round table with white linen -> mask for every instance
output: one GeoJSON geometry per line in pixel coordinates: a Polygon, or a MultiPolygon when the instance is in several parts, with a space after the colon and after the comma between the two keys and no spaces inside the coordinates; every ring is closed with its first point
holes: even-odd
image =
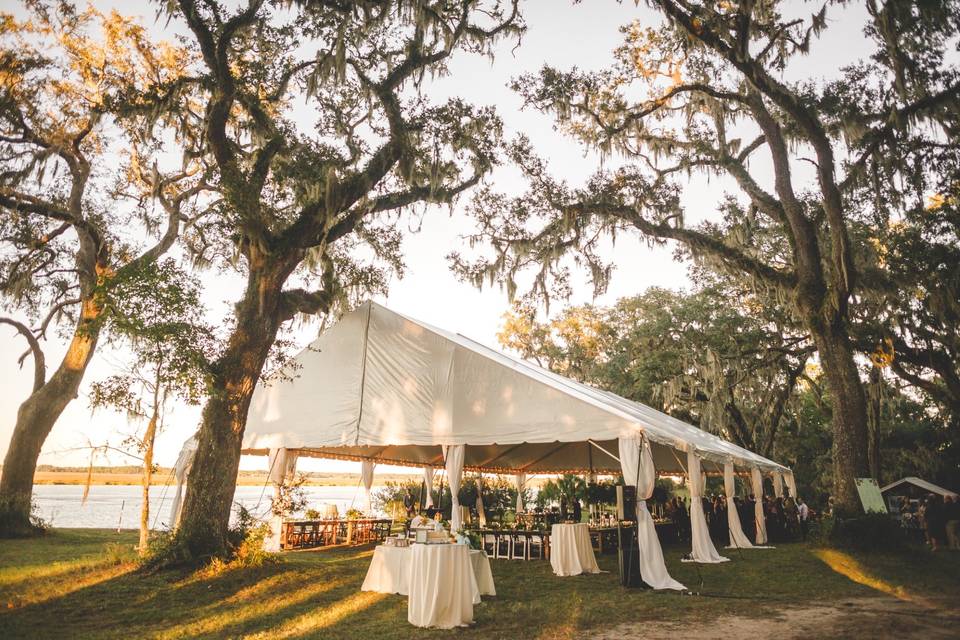
{"type": "Polygon", "coordinates": [[[361,591],[408,595],[410,548],[380,545],[375,548],[361,591]]]}
{"type": "MultiPolygon", "coordinates": [[[[411,552],[411,547],[397,547],[383,545],[376,547],[360,591],[405,595],[409,593],[409,579],[411,552]]],[[[489,560],[483,551],[470,550],[469,555],[479,595],[486,596],[496,596],[496,591],[489,560]]],[[[480,603],[478,597],[474,604],[480,603]]]]}
{"type": "Polygon", "coordinates": [[[559,576],[570,576],[585,573],[600,573],[593,550],[590,537],[589,525],[585,523],[576,524],[554,524],[551,531],[550,550],[551,564],[555,574],[559,576]]]}
{"type": "Polygon", "coordinates": [[[410,560],[408,610],[408,621],[415,626],[447,629],[469,625],[473,620],[473,605],[479,601],[479,594],[468,547],[460,544],[414,544],[410,549],[410,560]]]}

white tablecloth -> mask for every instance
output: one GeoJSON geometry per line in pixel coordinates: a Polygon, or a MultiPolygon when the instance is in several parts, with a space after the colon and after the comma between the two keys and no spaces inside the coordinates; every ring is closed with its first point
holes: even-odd
{"type": "Polygon", "coordinates": [[[383,593],[390,593],[408,595],[410,548],[380,545],[376,547],[361,590],[383,593]]]}
{"type": "Polygon", "coordinates": [[[589,531],[589,525],[585,523],[577,524],[553,524],[551,533],[550,548],[551,564],[556,575],[561,576],[567,576],[578,575],[582,573],[600,573],[593,551],[589,531]]]}
{"type": "Polygon", "coordinates": [[[415,544],[410,549],[409,595],[408,600],[408,621],[415,626],[449,629],[470,624],[473,620],[473,605],[480,600],[468,546],[456,544],[415,544]]]}
{"type": "Polygon", "coordinates": [[[470,550],[470,558],[475,578],[480,595],[489,596],[496,596],[495,587],[489,560],[485,552],[478,550],[470,550]]]}
{"type": "MultiPolygon", "coordinates": [[[[409,591],[409,576],[412,547],[393,547],[382,545],[376,547],[364,581],[361,588],[362,591],[408,595],[409,591]]],[[[478,591],[478,596],[475,600],[475,604],[480,603],[479,595],[496,596],[495,586],[489,561],[485,553],[478,550],[470,550],[469,554],[472,568],[478,591]]]]}

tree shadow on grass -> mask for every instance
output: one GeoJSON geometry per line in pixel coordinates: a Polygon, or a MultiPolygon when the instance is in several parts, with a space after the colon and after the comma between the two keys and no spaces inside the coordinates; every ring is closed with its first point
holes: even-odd
{"type": "MultiPolygon", "coordinates": [[[[216,637],[269,627],[291,607],[284,602],[302,604],[326,590],[361,578],[360,565],[366,566],[354,549],[331,554],[329,566],[320,559],[284,561],[255,568],[229,570],[217,575],[164,572],[148,576],[135,573],[131,564],[126,572],[45,600],[9,610],[0,611],[0,637],[167,637],[202,636],[209,631],[216,637]]],[[[359,582],[349,588],[359,589],[359,582]]]]}

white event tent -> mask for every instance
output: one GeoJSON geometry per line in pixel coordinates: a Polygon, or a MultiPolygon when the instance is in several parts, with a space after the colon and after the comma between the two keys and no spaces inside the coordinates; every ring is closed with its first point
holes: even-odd
{"type": "MultiPolygon", "coordinates": [[[[363,461],[363,483],[369,495],[375,463],[431,468],[445,467],[454,500],[452,530],[458,529],[460,513],[456,496],[463,470],[513,474],[521,484],[528,473],[623,473],[626,483],[638,486],[638,499],[651,496],[656,474],[684,475],[695,483],[690,494],[700,495],[706,473],[724,474],[729,500],[733,501],[733,469],[753,480],[754,493],[762,473],[772,475],[779,494],[782,478],[795,496],[792,472],[788,468],[649,407],[569,379],[368,301],[329,328],[284,370],[259,386],[253,397],[243,443],[243,454],[270,455],[271,479],[279,481],[294,470],[296,456],[363,461]]],[[[666,571],[654,526],[643,500],[638,500],[642,579],[655,588],[682,588],[666,571]]],[[[691,504],[694,527],[693,561],[723,562],[710,540],[698,499],[691,504]]],[[[730,531],[738,547],[750,545],[741,531],[730,531]]],[[[730,517],[730,526],[739,530],[739,519],[730,517]]]]}

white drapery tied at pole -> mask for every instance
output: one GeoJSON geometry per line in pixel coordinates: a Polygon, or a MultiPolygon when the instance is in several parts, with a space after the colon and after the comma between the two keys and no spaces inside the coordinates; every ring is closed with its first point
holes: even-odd
{"type": "Polygon", "coordinates": [[[446,474],[451,494],[452,507],[451,512],[451,522],[450,529],[451,533],[456,533],[462,526],[462,515],[460,509],[459,492],[462,476],[465,453],[465,445],[451,445],[443,447],[446,474]]]}
{"type": "Polygon", "coordinates": [[[371,491],[374,477],[374,471],[376,464],[371,460],[363,460],[361,467],[361,478],[364,489],[364,512],[369,515],[372,511],[371,491]]]}
{"type": "Polygon", "coordinates": [[[478,516],[478,520],[484,527],[486,522],[485,513],[485,509],[482,496],[483,486],[483,478],[482,474],[478,474],[477,479],[477,492],[476,507],[478,516]]]}
{"type": "Polygon", "coordinates": [[[699,563],[718,563],[730,560],[719,555],[711,539],[702,505],[702,492],[706,478],[702,475],[700,459],[692,448],[687,452],[688,470],[688,482],[691,495],[691,504],[690,508],[692,549],[690,560],[699,563]]]}
{"type": "Polygon", "coordinates": [[[183,488],[192,465],[197,449],[198,441],[196,433],[185,441],[177,460],[174,469],[174,477],[177,484],[175,493],[171,507],[169,528],[174,530],[179,524],[182,506],[183,488]]]}
{"type": "Polygon", "coordinates": [[[765,518],[763,504],[763,489],[761,472],[758,467],[753,467],[751,471],[752,491],[755,498],[755,509],[756,531],[755,541],[757,545],[763,545],[768,541],[765,523],[765,518]]]}
{"type": "MultiPolygon", "coordinates": [[[[281,488],[284,483],[294,478],[298,454],[285,448],[271,448],[268,454],[269,467],[268,480],[273,484],[274,494],[274,505],[278,504],[282,496],[281,488]]],[[[264,540],[264,550],[275,552],[281,549],[282,526],[285,513],[277,513],[272,511],[270,523],[271,535],[264,540]]]]}
{"type": "Polygon", "coordinates": [[[517,491],[516,512],[521,514],[524,510],[523,493],[527,478],[526,473],[518,473],[515,477],[516,487],[517,491]]]}
{"type": "Polygon", "coordinates": [[[293,479],[295,472],[298,454],[285,448],[279,448],[275,449],[270,449],[268,456],[269,472],[268,479],[275,485],[280,485],[289,480],[293,479]]]}
{"type": "Polygon", "coordinates": [[[783,474],[779,471],[774,471],[772,474],[772,481],[774,492],[776,498],[783,498],[783,474]]]}
{"type": "Polygon", "coordinates": [[[655,471],[649,443],[646,439],[639,436],[618,439],[620,463],[625,484],[637,487],[637,515],[640,573],[644,582],[655,589],[667,589],[682,590],[686,588],[670,576],[665,565],[662,551],[653,520],[647,509],[646,500],[652,495],[655,482],[655,471]]]}
{"type": "Polygon", "coordinates": [[[433,490],[434,468],[431,466],[427,466],[423,468],[425,490],[426,494],[423,506],[424,509],[431,508],[433,504],[432,492],[433,490]]]}
{"type": "Polygon", "coordinates": [[[794,474],[792,470],[788,470],[784,475],[784,478],[791,497],[795,499],[798,498],[797,489],[795,478],[794,474]]]}
{"type": "Polygon", "coordinates": [[[735,486],[734,467],[732,463],[728,462],[724,464],[724,486],[727,504],[728,526],[730,540],[730,544],[728,548],[754,548],[754,546],[742,530],[739,514],[735,500],[735,486]]]}

